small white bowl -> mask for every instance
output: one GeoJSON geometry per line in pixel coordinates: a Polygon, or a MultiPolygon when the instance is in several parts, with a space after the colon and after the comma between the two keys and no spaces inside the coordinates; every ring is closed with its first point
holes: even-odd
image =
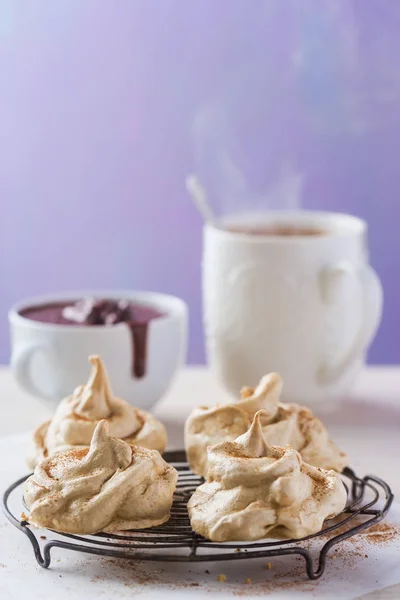
{"type": "Polygon", "coordinates": [[[87,381],[90,369],[88,357],[91,353],[100,355],[106,366],[114,393],[136,406],[147,409],[151,408],[167,390],[175,373],[183,364],[186,358],[188,309],[184,301],[173,296],[151,292],[122,291],[81,291],[55,294],[27,299],[13,307],[9,313],[12,351],[11,364],[14,375],[19,384],[28,392],[43,399],[57,403],[64,397],[72,393],[75,387],[87,381]],[[32,320],[21,315],[20,311],[29,307],[63,301],[74,301],[86,297],[124,299],[158,309],[163,315],[150,321],[148,327],[146,374],[138,379],[132,374],[133,350],[131,332],[125,322],[110,326],[99,325],[85,326],[44,323],[32,320]]]}

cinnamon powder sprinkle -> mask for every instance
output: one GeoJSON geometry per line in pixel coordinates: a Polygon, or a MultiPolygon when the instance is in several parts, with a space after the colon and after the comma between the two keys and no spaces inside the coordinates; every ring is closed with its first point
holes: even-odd
{"type": "Polygon", "coordinates": [[[375,545],[384,544],[391,541],[400,535],[400,526],[384,522],[380,522],[375,525],[361,533],[362,536],[370,543],[375,545]]]}

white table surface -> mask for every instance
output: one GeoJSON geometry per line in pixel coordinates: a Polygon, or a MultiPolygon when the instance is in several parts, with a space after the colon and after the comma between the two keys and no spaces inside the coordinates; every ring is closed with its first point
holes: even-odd
{"type": "MultiPolygon", "coordinates": [[[[390,484],[395,495],[400,499],[400,471],[399,467],[400,445],[400,367],[374,367],[365,370],[353,393],[343,401],[336,411],[325,414],[324,420],[336,442],[350,455],[352,467],[360,474],[373,473],[383,478],[390,484]]],[[[80,566],[74,574],[70,572],[46,571],[36,566],[28,544],[17,531],[0,516],[0,556],[4,556],[5,544],[10,555],[10,565],[0,563],[0,598],[24,598],[28,592],[31,598],[51,599],[54,593],[53,584],[57,584],[57,596],[70,599],[84,597],[89,600],[98,596],[106,598],[114,596],[109,580],[102,582],[99,569],[92,557],[83,557],[93,572],[88,580],[80,566]],[[11,565],[17,549],[13,544],[22,548],[24,570],[30,570],[32,578],[12,575],[8,568],[1,568],[11,565]],[[82,585],[86,594],[76,596],[71,591],[74,585],[82,585]],[[32,597],[31,586],[39,591],[32,597]],[[92,588],[88,589],[87,584],[92,580],[92,588]]],[[[51,414],[52,408],[18,389],[7,367],[0,367],[0,401],[2,405],[0,416],[0,472],[2,485],[26,471],[23,461],[29,431],[51,414]]],[[[169,437],[169,448],[183,448],[183,422],[193,407],[223,401],[227,397],[204,367],[183,369],[168,394],[156,406],[154,412],[167,426],[169,437]]],[[[184,590],[172,590],[159,582],[153,586],[145,585],[135,589],[135,594],[145,594],[147,598],[158,592],[168,596],[170,591],[176,597],[200,596],[206,591],[189,584],[184,590]]],[[[315,588],[307,591],[295,590],[266,593],[270,598],[325,597],[322,588],[315,597],[315,588]]],[[[400,587],[396,586],[367,598],[400,598],[400,587]]],[[[233,597],[240,592],[229,590],[229,586],[222,586],[216,590],[207,589],[218,598],[233,597]]],[[[115,565],[109,577],[119,581],[119,594],[122,599],[121,585],[127,587],[122,574],[117,574],[115,565]]],[[[175,567],[174,571],[178,577],[182,577],[182,568],[175,567]]],[[[245,597],[252,592],[246,587],[245,597]]],[[[185,576],[190,578],[185,565],[185,576]]],[[[376,587],[380,588],[378,574],[376,587]]],[[[79,565],[83,562],[80,556],[79,565]]]]}

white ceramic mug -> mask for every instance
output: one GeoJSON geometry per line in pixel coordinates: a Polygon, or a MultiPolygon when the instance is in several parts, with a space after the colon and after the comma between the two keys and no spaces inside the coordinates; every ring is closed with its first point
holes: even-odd
{"type": "Polygon", "coordinates": [[[365,355],[379,324],[382,310],[382,289],[377,275],[368,263],[366,222],[350,215],[301,211],[241,215],[224,223],[224,228],[205,225],[203,272],[204,318],[208,359],[218,378],[232,394],[237,395],[242,385],[255,385],[263,374],[277,370],[284,378],[284,399],[310,404],[324,403],[347,392],[364,361],[365,355]],[[229,231],[229,228],[269,228],[286,225],[325,231],[324,235],[254,235],[229,231]]]}
{"type": "Polygon", "coordinates": [[[105,363],[114,393],[136,406],[148,409],[165,393],[177,369],[182,366],[186,358],[188,313],[186,304],[180,298],[151,292],[103,291],[88,291],[59,294],[28,299],[12,308],[9,313],[12,351],[11,366],[18,383],[31,394],[58,402],[64,397],[72,393],[76,386],[87,382],[90,369],[87,357],[91,354],[99,354],[105,363]],[[142,378],[135,378],[132,373],[133,351],[131,332],[125,323],[109,326],[83,326],[43,323],[21,316],[20,311],[29,307],[61,301],[74,301],[84,297],[118,299],[122,298],[159,309],[164,315],[148,322],[146,373],[142,378]]]}

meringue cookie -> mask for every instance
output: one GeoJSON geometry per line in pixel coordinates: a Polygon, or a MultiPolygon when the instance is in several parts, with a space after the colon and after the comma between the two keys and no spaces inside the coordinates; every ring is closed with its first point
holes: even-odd
{"type": "Polygon", "coordinates": [[[30,515],[24,517],[33,525],[67,533],[91,534],[101,531],[111,532],[121,530],[147,528],[161,524],[169,519],[172,502],[178,476],[177,471],[165,462],[157,451],[129,445],[125,441],[108,436],[109,426],[107,420],[102,420],[97,425],[89,448],[75,449],[59,453],[40,462],[25,484],[24,497],[30,515]]]}
{"type": "Polygon", "coordinates": [[[65,450],[84,448],[89,446],[96,426],[101,419],[107,419],[110,429],[110,435],[124,440],[128,443],[164,452],[167,442],[167,435],[164,425],[148,412],[131,406],[125,401],[113,396],[104,365],[99,356],[90,356],[89,360],[92,365],[92,371],[87,384],[77,387],[72,395],[61,401],[51,421],[47,421],[38,427],[34,433],[33,440],[34,450],[28,460],[28,464],[32,469],[43,458],[65,450]]]}
{"type": "Polygon", "coordinates": [[[298,539],[321,531],[325,519],[338,515],[346,505],[347,493],[338,473],[311,466],[304,462],[299,453],[289,446],[281,447],[269,445],[264,438],[261,420],[269,417],[262,411],[258,411],[249,430],[233,442],[224,442],[208,448],[208,470],[206,483],[199,486],[190,499],[188,506],[192,529],[201,535],[213,541],[241,541],[262,539],[273,534],[298,539]]]}
{"type": "Polygon", "coordinates": [[[247,387],[242,389],[241,398],[238,402],[215,406],[211,408],[201,407],[194,409],[185,424],[185,445],[189,463],[193,471],[204,477],[207,471],[207,446],[226,441],[231,441],[248,430],[255,412],[262,409],[266,412],[263,422],[263,433],[268,443],[281,446],[288,444],[300,452],[304,460],[315,466],[342,471],[347,464],[347,456],[339,450],[330,438],[327,430],[320,420],[308,409],[296,404],[286,404],[279,401],[283,386],[280,374],[270,373],[261,379],[256,389],[247,387]]]}

